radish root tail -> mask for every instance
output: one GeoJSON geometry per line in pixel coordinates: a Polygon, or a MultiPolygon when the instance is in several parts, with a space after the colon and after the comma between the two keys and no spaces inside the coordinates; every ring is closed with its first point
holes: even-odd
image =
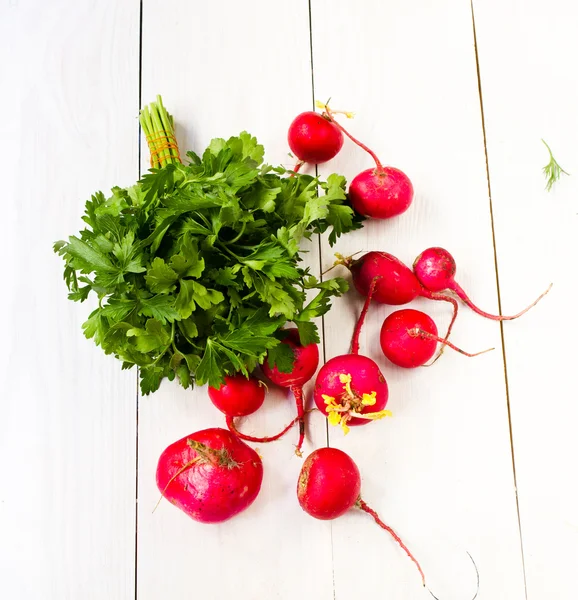
{"type": "Polygon", "coordinates": [[[371,282],[362,310],[357,321],[352,339],[350,353],[355,355],[359,354],[359,337],[371,302],[374,294],[379,277],[375,277],[371,282]]]}
{"type": "Polygon", "coordinates": [[[353,142],[368,153],[374,159],[378,171],[382,171],[383,169],[382,163],[374,152],[364,144],[350,134],[339,122],[335,120],[334,115],[339,112],[344,114],[349,118],[353,117],[352,113],[341,111],[332,111],[327,104],[320,104],[316,105],[324,110],[323,115],[331,122],[345,135],[353,142]]]}
{"type": "Polygon", "coordinates": [[[426,331],[419,328],[414,328],[407,331],[411,337],[421,337],[434,340],[447,346],[465,356],[470,357],[475,357],[493,350],[496,348],[491,348],[475,353],[469,353],[461,349],[450,342],[446,339],[441,338],[426,331]]]}
{"type": "Polygon", "coordinates": [[[459,306],[456,300],[450,296],[430,291],[423,287],[422,289],[421,295],[429,299],[448,302],[452,304],[453,308],[453,314],[441,347],[438,353],[434,359],[430,364],[423,366],[431,366],[440,358],[444,351],[446,346],[445,342],[447,342],[450,336],[453,327],[457,318],[459,306]]]}
{"type": "Polygon", "coordinates": [[[406,546],[394,530],[380,519],[379,515],[360,498],[359,499],[356,504],[356,506],[367,513],[372,516],[376,523],[390,534],[398,544],[402,548],[418,569],[421,577],[423,586],[426,587],[425,575],[419,563],[406,546]]]}
{"type": "Polygon", "coordinates": [[[153,513],[155,512],[163,498],[166,491],[172,482],[180,475],[185,471],[192,467],[196,463],[202,459],[198,456],[193,459],[184,465],[171,477],[161,493],[161,495],[158,500],[152,512],[153,513]]]}
{"type": "Polygon", "coordinates": [[[453,290],[464,303],[471,309],[478,314],[486,318],[497,321],[507,321],[516,319],[523,315],[536,305],[544,296],[548,294],[553,284],[550,284],[548,288],[532,303],[520,312],[512,316],[494,315],[486,312],[474,305],[463,289],[455,282],[453,290]]]}
{"type": "Polygon", "coordinates": [[[299,386],[293,386],[291,389],[294,395],[297,409],[297,420],[299,424],[299,437],[295,452],[296,456],[302,457],[302,448],[305,436],[305,415],[303,395],[303,388],[299,386]]]}
{"type": "Polygon", "coordinates": [[[275,441],[279,439],[283,436],[299,421],[299,417],[295,417],[284,429],[274,436],[256,437],[243,434],[237,428],[234,422],[234,417],[227,415],[226,420],[227,426],[230,431],[238,437],[243,440],[255,443],[267,443],[275,441]]]}

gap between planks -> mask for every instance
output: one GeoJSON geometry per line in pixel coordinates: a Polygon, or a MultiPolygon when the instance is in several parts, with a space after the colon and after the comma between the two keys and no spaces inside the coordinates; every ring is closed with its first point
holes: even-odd
{"type": "MultiPolygon", "coordinates": [[[[479,58],[479,51],[477,41],[475,17],[474,0],[470,0],[475,59],[479,98],[486,173],[493,250],[498,304],[498,314],[502,316],[502,305],[501,301],[498,259],[494,220],[488,152],[483,97],[483,91],[479,58]]],[[[528,599],[526,572],[523,539],[517,483],[516,464],[513,434],[507,364],[506,350],[503,321],[499,321],[504,371],[504,376],[511,454],[515,496],[522,565],[525,598],[528,599]]]]}

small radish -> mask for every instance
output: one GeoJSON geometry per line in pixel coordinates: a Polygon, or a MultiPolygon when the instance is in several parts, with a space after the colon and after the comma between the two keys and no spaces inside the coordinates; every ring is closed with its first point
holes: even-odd
{"type": "MultiPolygon", "coordinates": [[[[309,455],[302,466],[297,485],[297,495],[300,506],[307,513],[316,519],[325,520],[332,520],[343,515],[352,508],[356,508],[369,514],[380,527],[389,533],[416,566],[421,577],[422,585],[426,587],[425,575],[419,563],[398,535],[390,526],[383,522],[379,516],[361,497],[361,478],[359,470],[354,461],[344,452],[335,448],[324,447],[316,450],[309,455]]],[[[478,575],[476,564],[468,553],[475,567],[478,575]]],[[[479,575],[477,583],[479,588],[479,575]]]]}
{"type": "Polygon", "coordinates": [[[288,131],[288,142],[292,152],[300,161],[293,171],[298,171],[303,163],[323,163],[333,158],[341,150],[344,139],[340,130],[331,120],[313,111],[306,111],[297,116],[291,124],[288,131]]]}
{"type": "Polygon", "coordinates": [[[260,443],[272,442],[283,436],[297,422],[297,418],[275,436],[257,437],[242,434],[235,425],[233,417],[250,415],[261,407],[265,398],[265,386],[263,382],[254,377],[247,378],[240,373],[232,376],[225,376],[225,381],[218,389],[209,386],[208,393],[211,400],[218,409],[226,415],[226,422],[229,430],[245,441],[260,443]]]}
{"type": "Polygon", "coordinates": [[[492,315],[476,307],[454,278],[456,271],[456,263],[452,255],[446,250],[440,247],[433,247],[425,250],[414,260],[413,269],[415,274],[420,283],[427,289],[434,293],[450,290],[456,293],[460,299],[476,313],[486,318],[499,321],[512,320],[521,316],[538,303],[551,289],[552,285],[531,304],[526,308],[517,314],[512,316],[492,315]]]}
{"type": "Polygon", "coordinates": [[[333,111],[325,104],[317,103],[317,107],[325,109],[322,116],[332,122],[341,132],[347,136],[357,145],[369,153],[376,163],[376,167],[365,170],[358,174],[351,182],[349,189],[349,199],[355,211],[364,216],[379,219],[385,219],[400,215],[408,209],[412,202],[414,193],[412,184],[409,178],[401,170],[387,166],[383,166],[376,154],[365,145],[355,138],[342,126],[334,118],[334,114],[341,111],[333,111]]]}
{"type": "Polygon", "coordinates": [[[448,341],[438,337],[438,331],[435,322],[426,314],[420,311],[412,309],[404,309],[393,312],[385,319],[382,326],[380,336],[380,342],[383,353],[395,365],[406,368],[412,368],[424,365],[434,356],[438,341],[469,357],[473,357],[493,349],[485,350],[475,354],[468,353],[458,348],[448,341]]]}
{"type": "Polygon", "coordinates": [[[194,433],[175,442],[166,448],[159,458],[156,475],[156,482],[162,496],[197,521],[205,523],[218,523],[226,520],[241,512],[253,503],[260,490],[263,474],[262,462],[258,454],[231,432],[220,428],[211,428],[194,433]]]}
{"type": "Polygon", "coordinates": [[[225,380],[218,389],[209,386],[208,393],[211,400],[216,407],[227,416],[246,416],[252,414],[262,406],[265,398],[265,387],[263,383],[254,377],[246,377],[240,373],[232,376],[225,376],[225,380]]]}
{"type": "Polygon", "coordinates": [[[349,188],[349,199],[356,212],[364,216],[376,219],[386,219],[400,215],[408,209],[413,199],[413,186],[408,177],[400,170],[393,167],[384,167],[379,164],[377,168],[370,168],[359,173],[351,182],[349,188]]]}
{"type": "MultiPolygon", "coordinates": [[[[317,369],[319,361],[319,354],[317,345],[313,343],[305,346],[301,345],[298,328],[288,328],[286,337],[281,341],[292,349],[294,357],[293,369],[288,373],[284,373],[278,370],[277,366],[272,367],[266,358],[262,366],[263,373],[275,384],[291,390],[295,398],[297,409],[297,419],[299,423],[299,437],[295,452],[299,456],[303,456],[301,451],[305,433],[305,414],[303,396],[303,387],[311,378],[317,369]]],[[[288,430],[287,427],[281,434],[288,430]]]]}

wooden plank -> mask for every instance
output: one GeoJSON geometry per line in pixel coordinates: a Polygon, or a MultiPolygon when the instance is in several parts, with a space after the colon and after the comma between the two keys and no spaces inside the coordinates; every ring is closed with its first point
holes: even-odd
{"type": "MultiPolygon", "coordinates": [[[[346,123],[353,133],[373,148],[385,163],[402,168],[412,179],[416,192],[413,206],[405,215],[389,222],[371,222],[336,246],[342,254],[371,250],[388,250],[409,265],[422,249],[441,244],[456,256],[461,282],[487,310],[497,310],[497,294],[470,6],[458,0],[444,2],[404,1],[347,3],[318,0],[312,1],[313,60],[316,98],[323,101],[330,96],[335,107],[357,111],[357,119],[346,123]]],[[[349,452],[361,467],[364,498],[399,532],[422,563],[432,589],[439,598],[468,597],[475,589],[475,576],[465,552],[469,550],[479,566],[481,584],[479,599],[523,599],[524,587],[511,458],[505,386],[499,327],[461,308],[453,342],[473,351],[496,345],[497,351],[472,360],[448,351],[432,369],[402,370],[386,362],[379,347],[379,329],[391,307],[373,306],[362,339],[362,351],[379,362],[389,383],[392,419],[352,431],[345,439],[339,429],[330,430],[330,442],[349,452]]],[[[357,512],[333,522],[336,599],[417,598],[420,585],[418,573],[399,548],[363,514],[357,512]]],[[[326,318],[326,344],[328,357],[346,352],[361,300],[353,291],[326,318]]],[[[337,159],[321,168],[323,175],[335,170],[351,177],[372,165],[370,157],[348,142],[337,159]]],[[[434,317],[441,330],[448,324],[449,308],[426,301],[412,303],[434,317]]],[[[332,252],[323,245],[323,268],[332,265],[332,252]]]]}
{"type": "Polygon", "coordinates": [[[85,199],[97,189],[132,183],[137,173],[138,43],[138,2],[59,1],[3,2],[0,8],[1,79],[3,83],[0,159],[3,166],[3,273],[0,298],[0,311],[3,316],[3,342],[1,348],[0,461],[0,597],[33,600],[125,600],[134,596],[135,480],[135,373],[121,372],[119,363],[85,339],[80,328],[91,307],[70,304],[62,278],[62,261],[50,252],[53,241],[78,231],[85,199]]]}
{"type": "MultiPolygon", "coordinates": [[[[280,600],[303,596],[304,582],[308,582],[308,595],[323,600],[332,599],[330,525],[313,521],[302,512],[296,500],[295,488],[302,461],[293,455],[296,431],[277,443],[257,446],[263,457],[265,474],[263,488],[256,502],[244,513],[219,526],[196,523],[165,501],[151,514],[159,496],[154,479],[159,454],[171,442],[197,430],[224,425],[224,417],[210,404],[205,387],[191,392],[166,382],[156,394],[140,400],[139,435],[139,489],[138,596],[140,600],[189,597],[193,580],[195,593],[208,600],[219,600],[234,596],[240,600],[274,597],[280,600]]],[[[312,107],[308,5],[306,1],[271,3],[261,0],[239,3],[189,3],[174,1],[144,1],[142,76],[142,101],[147,104],[159,92],[177,121],[177,135],[181,149],[203,150],[211,138],[233,136],[246,129],[265,145],[267,162],[291,166],[286,139],[287,126],[298,113],[312,107]]],[[[275,433],[295,415],[293,400],[271,389],[265,407],[240,424],[245,432],[255,435],[275,433]]],[[[326,442],[325,420],[319,415],[312,421],[305,451],[326,442]]],[[[319,273],[319,259],[315,242],[308,263],[319,273]]]]}
{"type": "Polygon", "coordinates": [[[555,0],[546,6],[539,2],[491,1],[474,3],[482,84],[502,305],[506,314],[525,305],[553,280],[553,291],[533,311],[520,320],[504,324],[513,435],[528,594],[528,599],[557,598],[564,600],[576,597],[574,572],[578,559],[578,486],[573,459],[578,452],[575,424],[578,419],[574,374],[578,353],[575,342],[578,326],[573,317],[578,286],[572,261],[578,254],[578,178],[578,152],[575,141],[578,135],[578,86],[572,61],[578,54],[578,41],[575,34],[575,5],[567,0],[555,0]],[[539,138],[544,138],[551,146],[560,164],[573,175],[562,179],[548,194],[541,170],[548,161],[548,153],[539,138]]]}

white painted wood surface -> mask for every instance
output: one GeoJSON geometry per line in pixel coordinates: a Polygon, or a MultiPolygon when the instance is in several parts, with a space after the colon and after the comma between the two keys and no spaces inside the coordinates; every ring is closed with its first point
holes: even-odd
{"type": "Polygon", "coordinates": [[[1,283],[0,306],[3,322],[0,369],[0,598],[19,600],[122,600],[134,597],[136,375],[120,370],[115,360],[100,353],[82,337],[81,325],[86,319],[87,308],[67,301],[60,260],[51,252],[52,243],[80,229],[83,203],[96,189],[132,183],[137,173],[138,159],[136,111],[138,107],[138,5],[111,1],[1,2],[0,15],[1,144],[3,233],[2,256],[5,267],[1,283]]]}
{"type": "Polygon", "coordinates": [[[575,571],[578,564],[578,481],[574,459],[578,456],[576,374],[578,326],[574,317],[578,287],[574,259],[578,254],[578,131],[578,80],[573,60],[578,54],[578,40],[575,34],[576,16],[571,5],[559,0],[544,5],[538,2],[503,2],[491,0],[475,3],[475,11],[485,114],[490,179],[495,219],[501,300],[505,311],[517,310],[553,280],[554,287],[542,306],[526,319],[504,325],[508,381],[528,595],[528,600],[576,598],[575,571]],[[561,165],[573,175],[564,178],[548,194],[539,171],[549,157],[539,138],[547,140],[561,165]]]}
{"type": "MultiPolygon", "coordinates": [[[[578,289],[572,260],[577,255],[578,85],[572,60],[577,54],[575,5],[566,1],[489,0],[474,3],[486,136],[484,141],[471,6],[465,0],[359,1],[299,0],[208,3],[148,0],[131,1],[3,0],[0,4],[2,143],[4,262],[0,308],[5,320],[0,401],[0,598],[35,600],[202,598],[355,600],[427,598],[411,563],[369,516],[353,512],[332,523],[314,521],[299,509],[294,490],[301,462],[292,454],[292,437],[259,448],[265,462],[264,490],[250,510],[220,526],[199,525],[165,502],[152,514],[158,495],[153,479],[158,455],[172,440],[223,421],[200,388],[191,394],[168,382],[155,395],[137,400],[135,373],[125,371],[83,338],[80,327],[88,308],[67,302],[59,260],[50,253],[51,242],[78,229],[83,202],[92,191],[130,183],[137,177],[139,85],[143,105],[160,93],[177,120],[181,148],[203,149],[210,138],[250,130],[266,147],[268,162],[291,164],[285,139],[288,122],[317,98],[358,113],[347,125],[389,164],[403,169],[413,180],[417,195],[409,212],[390,223],[373,223],[341,240],[334,251],[387,250],[409,264],[427,245],[443,245],[457,257],[459,280],[483,309],[517,311],[553,280],[552,294],[522,320],[504,324],[505,354],[500,326],[461,308],[453,341],[470,351],[496,345],[496,351],[473,360],[447,351],[434,368],[405,371],[391,366],[379,354],[378,331],[389,307],[373,307],[362,337],[362,351],[377,360],[389,382],[392,419],[353,430],[345,439],[339,429],[329,431],[329,442],[348,451],[362,469],[364,498],[400,533],[424,565],[433,592],[448,600],[473,596],[475,577],[465,551],[472,553],[481,573],[481,600],[570,600],[576,597],[573,572],[578,561],[578,484],[573,460],[577,452],[575,371],[577,326],[571,318],[578,289]],[[572,173],[547,194],[540,169],[548,160],[539,138],[549,142],[563,167],[572,173]],[[486,163],[487,146],[499,282],[497,287],[486,163]],[[518,520],[512,449],[514,453],[521,531],[518,520]]],[[[324,320],[327,358],[346,351],[360,298],[352,291],[324,320]]],[[[241,424],[248,433],[273,433],[293,416],[293,401],[275,392],[263,410],[241,424]]],[[[337,159],[319,170],[353,176],[372,162],[348,141],[337,159]]],[[[326,421],[313,413],[306,450],[326,444],[326,421]]],[[[443,329],[449,318],[448,307],[416,301],[443,329]]],[[[322,268],[332,265],[332,250],[322,241],[322,268]]],[[[312,243],[310,265],[319,271],[319,246],[312,243]]],[[[147,168],[144,145],[141,172],[147,168]]]]}

